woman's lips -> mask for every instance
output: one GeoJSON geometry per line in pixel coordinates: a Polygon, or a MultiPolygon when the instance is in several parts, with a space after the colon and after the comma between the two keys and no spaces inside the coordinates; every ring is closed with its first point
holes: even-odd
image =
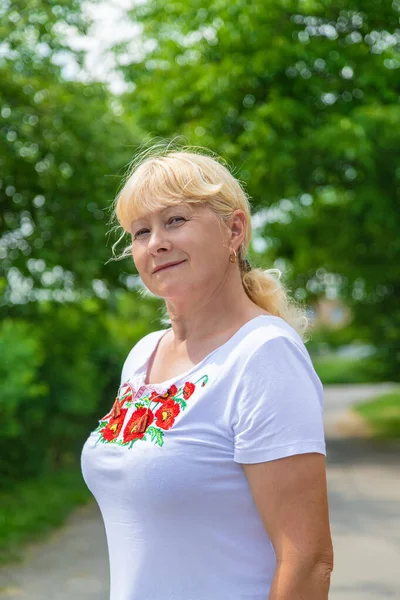
{"type": "Polygon", "coordinates": [[[182,261],[179,263],[175,263],[177,264],[167,266],[157,270],[155,273],[157,273],[174,267],[178,266],[184,262],[186,261],[182,261]]]}

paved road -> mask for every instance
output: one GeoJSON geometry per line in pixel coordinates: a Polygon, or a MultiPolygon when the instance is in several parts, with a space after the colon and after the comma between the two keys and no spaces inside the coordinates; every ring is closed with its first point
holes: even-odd
{"type": "Polygon", "coordinates": [[[356,419],[349,419],[347,411],[354,403],[397,388],[398,384],[387,383],[375,385],[339,385],[325,386],[324,403],[324,417],[327,442],[327,473],[331,528],[335,554],[335,566],[332,576],[329,600],[400,600],[400,444],[383,445],[362,439],[362,429],[356,419]]]}
{"type": "MultiPolygon", "coordinates": [[[[344,410],[359,400],[387,390],[393,386],[325,386],[325,425],[327,440],[327,467],[331,528],[335,551],[335,567],[332,577],[330,600],[400,600],[400,480],[399,476],[400,448],[397,444],[386,449],[358,437],[343,437],[343,429],[340,425],[344,410]]],[[[96,504],[91,504],[76,511],[64,526],[52,535],[46,543],[27,548],[24,564],[0,569],[0,599],[7,600],[107,600],[109,583],[107,551],[103,525],[96,504]]]]}

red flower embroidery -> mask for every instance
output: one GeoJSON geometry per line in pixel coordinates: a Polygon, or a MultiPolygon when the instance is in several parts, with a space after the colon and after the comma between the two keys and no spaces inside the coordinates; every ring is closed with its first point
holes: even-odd
{"type": "Polygon", "coordinates": [[[176,385],[172,385],[167,391],[163,393],[159,393],[155,391],[152,392],[150,396],[150,400],[153,402],[160,402],[164,403],[177,394],[178,390],[177,386],[176,385]]]}
{"type": "Polygon", "coordinates": [[[123,435],[123,439],[125,443],[133,440],[138,438],[142,439],[148,427],[150,426],[154,419],[154,413],[149,409],[144,407],[140,407],[135,411],[132,414],[124,429],[123,435]]]}
{"type": "Polygon", "coordinates": [[[204,386],[208,381],[208,375],[203,375],[194,383],[187,381],[178,389],[177,385],[172,385],[165,391],[159,392],[151,389],[151,385],[141,385],[138,390],[133,389],[130,383],[125,383],[121,385],[111,411],[99,421],[99,425],[96,429],[100,434],[98,441],[111,442],[132,447],[134,441],[146,439],[145,434],[150,429],[152,442],[160,446],[164,445],[164,432],[171,429],[175,423],[177,416],[188,407],[186,402],[194,393],[198,385],[204,386]],[[153,411],[148,407],[152,402],[159,403],[157,410],[153,411]],[[133,406],[135,397],[139,399],[146,390],[144,398],[133,406]],[[130,415],[124,429],[122,429],[128,410],[130,415]],[[122,439],[117,439],[122,430],[122,439]],[[148,406],[142,406],[145,401],[148,406]],[[154,421],[154,426],[150,427],[154,421]]]}
{"type": "Polygon", "coordinates": [[[180,412],[180,408],[179,404],[172,400],[166,400],[155,413],[156,419],[156,425],[162,429],[166,430],[170,429],[173,425],[176,417],[180,412]]]}
{"type": "Polygon", "coordinates": [[[123,395],[128,394],[127,399],[132,399],[132,388],[131,384],[127,383],[125,383],[120,386],[120,396],[125,396],[123,395]],[[128,393],[129,391],[129,395],[128,393]]]}
{"type": "Polygon", "coordinates": [[[107,441],[111,441],[117,438],[121,429],[127,410],[128,409],[121,409],[119,416],[115,418],[111,417],[110,421],[108,423],[101,431],[103,438],[107,441]]]}
{"type": "Polygon", "coordinates": [[[117,418],[123,405],[127,402],[132,400],[132,392],[131,387],[124,383],[124,388],[121,392],[119,396],[117,396],[114,402],[112,409],[101,419],[102,421],[106,420],[111,417],[117,418]],[[127,394],[123,399],[120,399],[121,396],[124,396],[124,394],[127,394]],[[129,394],[127,393],[129,389],[129,394]]]}
{"type": "Polygon", "coordinates": [[[190,382],[185,382],[185,384],[182,393],[185,400],[187,400],[192,395],[195,390],[195,384],[194,384],[190,382]]]}
{"type": "Polygon", "coordinates": [[[177,386],[173,384],[164,394],[159,394],[159,396],[161,399],[161,401],[165,401],[174,396],[177,394],[178,390],[177,386]]]}

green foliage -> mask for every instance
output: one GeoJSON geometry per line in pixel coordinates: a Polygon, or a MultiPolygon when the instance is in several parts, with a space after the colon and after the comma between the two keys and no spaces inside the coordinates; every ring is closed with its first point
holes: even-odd
{"type": "MultiPolygon", "coordinates": [[[[34,290],[43,288],[63,290],[69,300],[73,298],[72,291],[76,289],[92,289],[92,280],[106,277],[111,281],[117,281],[121,267],[115,263],[106,264],[111,252],[106,239],[111,202],[119,182],[116,174],[132,153],[126,146],[133,141],[125,123],[114,114],[110,105],[111,99],[102,84],[60,83],[39,77],[27,79],[0,68],[0,75],[3,84],[0,94],[0,105],[4,116],[0,118],[0,164],[3,175],[0,196],[2,211],[1,227],[4,241],[0,275],[6,276],[12,269],[17,269],[28,281],[32,290],[27,299],[35,299],[34,290]],[[50,278],[42,273],[57,266],[59,274],[50,278]],[[37,259],[44,262],[44,266],[36,268],[37,259]]],[[[7,287],[4,299],[7,303],[13,302],[7,287]]]]}
{"type": "Polygon", "coordinates": [[[369,383],[382,381],[378,363],[372,357],[364,358],[350,359],[333,355],[329,355],[324,357],[313,357],[312,360],[314,367],[323,384],[325,385],[332,384],[346,384],[369,383]]]}
{"type": "MultiPolygon", "coordinates": [[[[16,73],[23,73],[29,76],[45,70],[55,76],[60,75],[60,67],[51,60],[54,54],[61,51],[65,54],[78,59],[82,59],[82,53],[72,51],[65,36],[61,31],[65,31],[65,26],[73,28],[76,33],[85,34],[90,24],[87,14],[83,15],[81,0],[60,0],[56,3],[51,0],[3,0],[0,7],[0,38],[4,46],[9,48],[10,52],[2,52],[1,61],[9,66],[16,73]]],[[[86,0],[88,5],[93,0],[86,0]]]]}
{"type": "Polygon", "coordinates": [[[39,373],[45,359],[35,328],[28,324],[21,321],[13,321],[6,319],[0,324],[0,353],[2,357],[0,364],[0,418],[2,425],[2,434],[0,440],[0,470],[2,477],[1,488],[7,480],[17,474],[20,478],[33,475],[42,469],[47,449],[41,444],[36,444],[34,440],[42,429],[44,416],[41,407],[45,400],[48,390],[47,382],[41,379],[39,373]]]}
{"type": "Polygon", "coordinates": [[[357,405],[353,408],[372,426],[373,432],[373,436],[379,439],[395,439],[400,440],[400,388],[399,390],[384,394],[372,400],[357,405]]]}
{"type": "Polygon", "coordinates": [[[150,331],[161,327],[157,314],[159,302],[138,302],[138,293],[116,295],[114,310],[104,301],[89,298],[79,303],[60,304],[45,302],[37,305],[34,325],[20,320],[5,319],[0,328],[0,351],[4,358],[0,366],[0,413],[3,434],[0,441],[0,458],[1,488],[14,481],[36,476],[70,465],[77,457],[87,436],[98,425],[98,419],[110,409],[118,389],[122,365],[129,351],[136,342],[150,331]]]}
{"type": "MultiPolygon", "coordinates": [[[[114,262],[105,264],[110,257],[112,239],[106,237],[112,202],[122,174],[120,170],[131,158],[133,145],[139,134],[130,113],[124,114],[119,102],[101,82],[84,83],[64,80],[61,63],[66,60],[79,64],[82,57],[71,49],[62,33],[67,25],[84,34],[89,23],[82,14],[80,0],[68,0],[55,4],[48,0],[35,0],[31,2],[7,2],[0,9],[0,38],[11,50],[0,55],[0,258],[0,284],[3,289],[0,306],[33,301],[45,297],[59,301],[75,299],[77,289],[93,295],[92,282],[97,279],[107,279],[109,284],[124,285],[119,281],[121,266],[114,262]],[[21,279],[24,285],[10,285],[10,274],[21,279]],[[13,286],[26,291],[13,294],[13,286]]],[[[132,273],[134,269],[132,262],[125,263],[132,273]]]]}
{"type": "Polygon", "coordinates": [[[43,354],[36,338],[33,334],[33,328],[27,323],[15,320],[5,319],[0,326],[0,353],[3,358],[0,364],[0,379],[1,391],[0,396],[2,409],[1,420],[3,424],[2,437],[11,438],[21,435],[22,431],[21,425],[16,418],[19,411],[26,410],[46,394],[47,386],[38,380],[38,370],[43,361],[43,354]]]}
{"type": "Polygon", "coordinates": [[[0,492],[0,563],[2,564],[21,559],[24,544],[31,541],[37,542],[52,529],[61,525],[74,507],[90,501],[91,495],[84,482],[79,468],[75,466],[58,473],[47,474],[37,479],[23,481],[0,492]]]}
{"type": "Polygon", "coordinates": [[[358,341],[357,335],[358,335],[357,329],[353,322],[344,327],[336,328],[331,328],[324,326],[314,329],[310,339],[307,343],[307,347],[309,351],[316,355],[328,351],[334,351],[343,346],[351,345],[358,341]]]}
{"type": "Polygon", "coordinates": [[[41,378],[47,382],[49,392],[45,403],[46,423],[42,433],[45,438],[53,466],[63,462],[70,452],[77,452],[83,440],[95,423],[95,416],[103,394],[108,388],[113,377],[118,371],[118,366],[113,359],[115,355],[114,348],[102,322],[102,302],[89,300],[80,305],[76,304],[55,305],[47,304],[41,306],[41,313],[38,319],[40,326],[40,338],[43,347],[48,349],[40,374],[41,378]]]}

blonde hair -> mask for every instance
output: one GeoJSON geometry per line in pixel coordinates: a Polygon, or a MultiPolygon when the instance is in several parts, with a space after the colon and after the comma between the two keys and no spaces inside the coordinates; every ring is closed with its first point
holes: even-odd
{"type": "MultiPolygon", "coordinates": [[[[124,178],[122,188],[116,196],[113,207],[113,219],[117,220],[123,230],[122,234],[112,247],[114,259],[118,260],[132,255],[131,245],[127,246],[119,256],[115,256],[115,249],[126,233],[130,233],[130,225],[140,211],[152,211],[184,201],[205,204],[224,222],[230,217],[234,210],[242,209],[246,216],[246,227],[244,239],[237,251],[239,269],[244,289],[248,297],[261,308],[276,316],[280,317],[293,327],[305,342],[309,340],[308,333],[310,325],[305,309],[289,296],[284,286],[280,281],[281,271],[275,268],[265,270],[253,267],[247,272],[245,263],[247,249],[252,238],[251,210],[249,198],[239,180],[233,176],[225,162],[208,149],[191,146],[182,146],[171,149],[172,141],[168,144],[157,143],[138,154],[130,164],[124,178]]],[[[170,323],[166,310],[163,322],[170,323]]]]}

